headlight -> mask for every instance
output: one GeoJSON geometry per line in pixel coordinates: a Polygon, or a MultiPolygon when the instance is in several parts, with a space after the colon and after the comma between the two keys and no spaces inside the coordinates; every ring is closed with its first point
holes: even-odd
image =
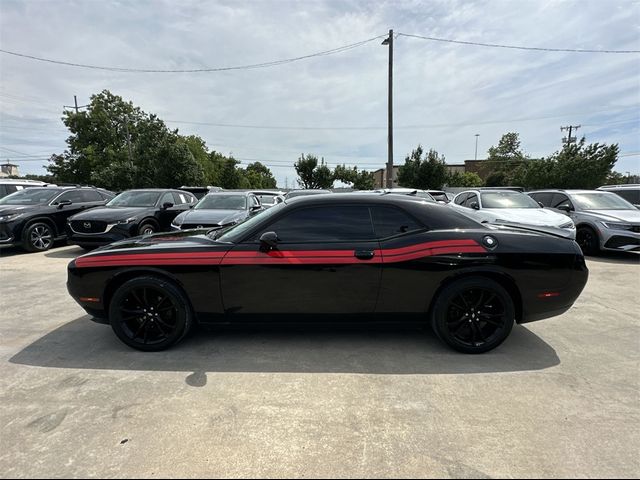
{"type": "Polygon", "coordinates": [[[118,225],[127,224],[134,222],[136,219],[136,217],[131,217],[124,220],[119,220],[117,223],[118,225]]]}
{"type": "Polygon", "coordinates": [[[184,220],[183,218],[177,217],[172,221],[172,225],[176,227],[177,227],[181,226],[184,220]]]}
{"type": "Polygon", "coordinates": [[[571,221],[560,225],[559,228],[565,229],[569,229],[571,230],[575,229],[575,224],[571,221]]]}
{"type": "Polygon", "coordinates": [[[21,216],[23,214],[21,213],[12,213],[14,214],[10,214],[0,215],[0,222],[6,222],[11,221],[21,216]]]}
{"type": "Polygon", "coordinates": [[[633,225],[624,223],[614,222],[606,222],[602,221],[601,223],[604,227],[608,229],[619,230],[631,230],[633,229],[633,225]]]}

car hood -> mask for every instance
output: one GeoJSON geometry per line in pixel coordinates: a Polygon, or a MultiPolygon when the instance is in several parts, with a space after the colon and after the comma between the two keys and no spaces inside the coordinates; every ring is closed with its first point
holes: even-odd
{"type": "Polygon", "coordinates": [[[548,209],[540,208],[503,208],[495,209],[487,208],[480,211],[482,215],[486,217],[488,221],[505,220],[509,222],[517,223],[540,226],[552,226],[557,227],[570,221],[568,216],[548,209]]]}
{"type": "Polygon", "coordinates": [[[0,205],[0,216],[11,214],[22,213],[27,213],[31,211],[35,211],[47,205],[0,205]]]}
{"type": "Polygon", "coordinates": [[[221,242],[217,242],[210,239],[206,233],[212,229],[196,229],[169,233],[160,233],[130,238],[114,242],[110,244],[99,248],[87,255],[97,254],[107,252],[120,252],[130,250],[134,250],[137,252],[143,252],[171,249],[193,248],[199,246],[218,246],[228,249],[232,244],[221,242]]]}
{"type": "Polygon", "coordinates": [[[618,222],[630,222],[636,224],[640,223],[640,210],[624,209],[626,210],[585,210],[578,212],[595,216],[600,220],[618,222]]]}
{"type": "Polygon", "coordinates": [[[72,220],[89,220],[111,222],[122,220],[133,217],[137,217],[155,209],[155,207],[97,207],[77,214],[71,217],[72,220]]]}
{"type": "Polygon", "coordinates": [[[211,209],[210,209],[194,209],[181,213],[174,221],[175,225],[179,225],[183,223],[189,224],[218,225],[225,225],[245,218],[247,214],[246,210],[211,209]]]}

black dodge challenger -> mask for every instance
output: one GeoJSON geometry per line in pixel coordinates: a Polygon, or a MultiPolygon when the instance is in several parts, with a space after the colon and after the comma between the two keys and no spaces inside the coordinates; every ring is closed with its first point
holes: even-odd
{"type": "Polygon", "coordinates": [[[74,260],[68,266],[68,289],[73,298],[99,322],[110,323],[117,336],[127,345],[147,352],[164,349],[180,341],[195,323],[208,324],[333,322],[412,322],[431,325],[438,337],[456,350],[475,354],[493,349],[507,338],[515,322],[523,323],[558,315],[569,309],[584,288],[589,274],[578,244],[558,233],[482,225],[443,205],[429,203],[419,198],[389,194],[349,194],[311,195],[289,200],[230,228],[153,235],[117,242],[74,260]]]}

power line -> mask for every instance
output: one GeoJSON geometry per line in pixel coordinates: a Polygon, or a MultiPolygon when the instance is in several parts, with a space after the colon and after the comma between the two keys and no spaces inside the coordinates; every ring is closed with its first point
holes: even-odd
{"type": "Polygon", "coordinates": [[[273,61],[254,64],[225,67],[210,67],[195,69],[141,69],[92,65],[55,60],[29,55],[11,51],[0,49],[1,53],[37,61],[67,66],[91,69],[130,73],[199,73],[255,69],[272,67],[320,56],[326,56],[339,53],[356,48],[383,37],[387,35],[381,35],[372,38],[351,44],[332,49],[302,56],[273,61]]]}
{"type": "Polygon", "coordinates": [[[640,53],[640,50],[607,50],[585,49],[572,49],[556,48],[534,47],[508,45],[477,42],[465,41],[441,38],[402,33],[398,33],[397,35],[431,41],[467,45],[520,50],[535,51],[561,52],[570,53],[597,53],[620,54],[636,54],[640,53]]]}

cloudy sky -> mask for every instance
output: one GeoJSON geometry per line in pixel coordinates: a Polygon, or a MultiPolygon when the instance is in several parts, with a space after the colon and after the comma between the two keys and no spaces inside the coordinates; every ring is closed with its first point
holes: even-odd
{"type": "MultiPolygon", "coordinates": [[[[400,33],[476,42],[563,49],[640,50],[640,4],[636,1],[597,0],[565,1],[546,0],[432,1],[132,1],[0,1],[0,49],[72,63],[139,69],[192,69],[253,64],[297,57],[348,45],[385,34],[391,28],[400,33]]],[[[60,119],[63,105],[72,105],[74,94],[82,106],[94,94],[106,88],[156,115],[184,134],[199,134],[211,149],[232,154],[246,164],[258,159],[271,167],[281,187],[295,184],[293,163],[302,151],[324,157],[330,165],[344,163],[373,171],[386,163],[387,79],[388,49],[377,39],[347,51],[266,68],[204,73],[130,73],[96,70],[44,63],[0,53],[0,159],[18,163],[22,173],[42,173],[49,154],[64,151],[67,133],[60,119]]],[[[583,125],[578,132],[590,142],[618,143],[622,154],[616,170],[640,174],[640,54],[603,54],[516,50],[446,43],[398,36],[394,48],[394,157],[397,164],[419,143],[443,153],[450,164],[473,158],[477,133],[479,159],[506,131],[519,131],[524,150],[533,157],[547,156],[561,147],[561,125],[583,125]]]]}

